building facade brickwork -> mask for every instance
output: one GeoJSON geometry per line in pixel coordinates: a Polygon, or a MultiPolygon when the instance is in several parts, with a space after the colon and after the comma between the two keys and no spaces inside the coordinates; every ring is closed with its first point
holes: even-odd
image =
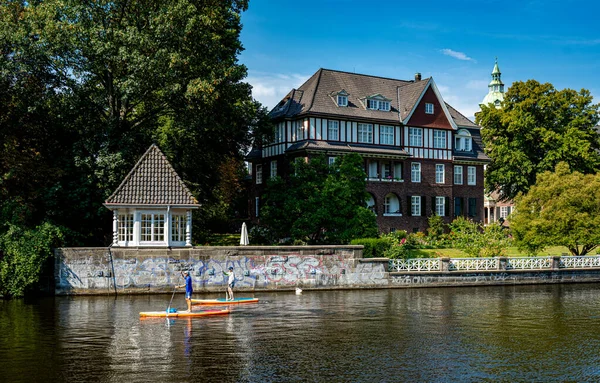
{"type": "Polygon", "coordinates": [[[352,152],[362,155],[367,181],[366,190],[371,197],[365,203],[376,215],[380,232],[403,230],[410,232],[427,230],[429,215],[438,214],[448,223],[461,214],[481,223],[484,217],[483,202],[483,166],[490,161],[483,151],[479,127],[444,101],[433,79],[422,79],[418,73],[413,80],[406,81],[330,70],[320,69],[298,89],[293,89],[269,114],[276,125],[275,139],[271,142],[254,148],[247,158],[252,166],[252,182],[250,208],[254,220],[259,223],[261,199],[267,179],[275,175],[287,177],[291,163],[299,158],[306,160],[321,154],[331,160],[352,152]]]}

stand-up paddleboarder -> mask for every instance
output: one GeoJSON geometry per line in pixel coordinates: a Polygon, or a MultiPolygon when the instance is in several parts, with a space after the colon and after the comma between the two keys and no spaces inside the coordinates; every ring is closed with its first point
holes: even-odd
{"type": "Polygon", "coordinates": [[[193,292],[192,279],[187,270],[186,272],[181,274],[184,276],[185,284],[186,285],[177,286],[177,288],[181,288],[185,287],[186,288],[186,292],[185,297],[188,309],[187,312],[191,312],[191,308],[192,304],[191,300],[193,292]]]}

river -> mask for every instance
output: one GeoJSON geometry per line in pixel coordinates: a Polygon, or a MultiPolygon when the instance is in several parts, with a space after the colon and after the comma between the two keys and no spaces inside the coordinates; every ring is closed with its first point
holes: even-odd
{"type": "MultiPolygon", "coordinates": [[[[328,291],[281,292],[246,294],[238,292],[237,296],[257,296],[261,302],[237,306],[226,316],[185,319],[139,319],[139,311],[165,310],[171,295],[59,297],[28,301],[0,301],[0,381],[7,382],[402,382],[529,382],[600,381],[600,284],[565,284],[557,285],[328,291]]],[[[177,294],[173,306],[185,309],[183,294],[177,294]]],[[[197,296],[208,299],[216,295],[197,296]]]]}

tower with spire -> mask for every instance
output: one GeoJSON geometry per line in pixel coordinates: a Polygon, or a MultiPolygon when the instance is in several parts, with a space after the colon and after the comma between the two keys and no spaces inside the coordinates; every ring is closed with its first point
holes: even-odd
{"type": "Polygon", "coordinates": [[[496,108],[500,108],[501,104],[504,99],[504,85],[501,79],[501,73],[498,66],[497,57],[495,63],[492,73],[491,72],[492,79],[488,86],[488,94],[484,98],[480,105],[484,105],[493,104],[496,108]]]}

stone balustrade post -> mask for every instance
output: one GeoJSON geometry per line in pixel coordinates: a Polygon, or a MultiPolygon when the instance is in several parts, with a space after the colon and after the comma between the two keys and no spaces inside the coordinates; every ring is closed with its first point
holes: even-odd
{"type": "Polygon", "coordinates": [[[508,261],[507,257],[498,257],[498,262],[497,269],[500,270],[504,271],[507,270],[507,265],[508,261]]]}
{"type": "Polygon", "coordinates": [[[449,271],[450,258],[448,257],[441,257],[440,259],[439,257],[440,265],[440,270],[443,272],[449,272],[450,270],[449,271]]]}
{"type": "Polygon", "coordinates": [[[560,262],[561,258],[560,256],[551,256],[551,261],[552,259],[551,265],[551,269],[554,270],[559,270],[560,266],[560,262]]]}

